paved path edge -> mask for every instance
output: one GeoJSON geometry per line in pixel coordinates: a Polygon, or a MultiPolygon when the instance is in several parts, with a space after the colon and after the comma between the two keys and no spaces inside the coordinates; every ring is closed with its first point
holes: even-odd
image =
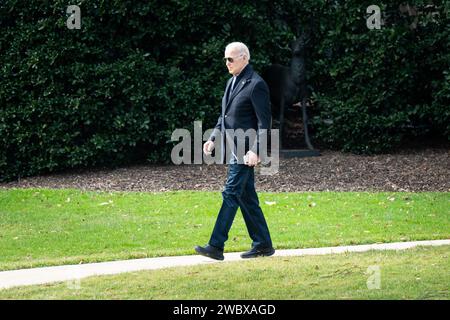
{"type": "MultiPolygon", "coordinates": [[[[137,259],[86,264],[57,266],[36,268],[5,271],[0,272],[0,289],[5,289],[20,286],[33,285],[69,281],[68,285],[76,286],[78,281],[83,278],[102,275],[107,275],[146,270],[153,270],[172,267],[198,265],[203,264],[220,263],[243,260],[240,257],[240,252],[234,253],[225,253],[225,261],[218,261],[197,255],[164,257],[137,259]]],[[[364,252],[372,250],[402,250],[412,248],[419,246],[433,246],[450,245],[450,239],[443,240],[433,240],[406,242],[382,243],[362,245],[329,247],[300,249],[287,249],[277,250],[273,257],[335,254],[349,252],[364,252]]]]}

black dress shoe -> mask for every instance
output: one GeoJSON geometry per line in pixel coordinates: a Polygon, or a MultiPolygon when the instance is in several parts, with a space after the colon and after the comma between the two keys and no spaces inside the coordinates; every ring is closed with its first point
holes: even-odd
{"type": "Polygon", "coordinates": [[[275,249],[273,247],[259,248],[255,248],[255,247],[250,250],[241,254],[240,256],[244,259],[249,258],[254,258],[259,257],[270,256],[274,254],[275,253],[275,249]]]}
{"type": "Polygon", "coordinates": [[[206,247],[198,246],[196,246],[195,249],[196,252],[204,256],[217,260],[224,260],[224,258],[223,251],[215,247],[208,245],[204,246],[206,247]]]}

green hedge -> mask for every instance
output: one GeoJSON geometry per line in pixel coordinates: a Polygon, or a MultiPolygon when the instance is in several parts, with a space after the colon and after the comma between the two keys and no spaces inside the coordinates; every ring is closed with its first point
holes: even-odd
{"type": "Polygon", "coordinates": [[[442,1],[434,1],[435,7],[431,6],[428,1],[415,1],[418,16],[399,15],[398,3],[380,7],[385,14],[386,26],[379,30],[365,31],[361,29],[363,6],[343,4],[335,16],[336,25],[334,30],[329,30],[320,47],[314,65],[313,76],[326,81],[318,84],[314,93],[315,98],[319,101],[320,109],[314,121],[318,138],[329,146],[357,153],[375,153],[388,151],[417,136],[440,136],[450,140],[450,105],[449,92],[450,46],[449,9],[444,7],[442,1]],[[332,55],[319,55],[326,48],[331,48],[332,55]]]}
{"type": "Polygon", "coordinates": [[[382,152],[394,148],[410,137],[435,132],[450,139],[450,116],[449,112],[450,76],[448,8],[444,7],[445,1],[434,1],[439,16],[426,14],[428,1],[413,1],[421,14],[417,28],[410,30],[411,17],[398,15],[398,4],[380,5],[389,21],[381,30],[368,30],[366,26],[366,9],[372,1],[359,2],[314,0],[296,1],[145,1],[141,0],[81,1],[3,0],[0,4],[0,150],[0,181],[69,168],[103,165],[122,165],[135,161],[168,162],[173,144],[169,138],[174,128],[192,128],[194,120],[203,120],[205,130],[214,124],[220,109],[220,101],[227,75],[221,59],[226,43],[238,40],[249,44],[252,55],[253,64],[258,71],[273,62],[288,64],[291,52],[279,48],[292,41],[300,26],[313,25],[313,35],[308,52],[308,78],[316,101],[311,122],[315,140],[329,147],[360,153],[382,152]],[[75,4],[81,7],[81,30],[68,30],[66,7],[75,4]]]}

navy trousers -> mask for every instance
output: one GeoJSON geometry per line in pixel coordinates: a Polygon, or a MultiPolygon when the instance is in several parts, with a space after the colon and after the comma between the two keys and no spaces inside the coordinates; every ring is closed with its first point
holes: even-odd
{"type": "Polygon", "coordinates": [[[226,241],[238,208],[240,207],[249,234],[252,240],[252,247],[263,248],[268,247],[272,247],[272,243],[269,230],[258,200],[255,188],[254,173],[254,168],[243,164],[229,164],[226,184],[222,195],[223,201],[210,239],[209,244],[223,250],[226,241]]]}

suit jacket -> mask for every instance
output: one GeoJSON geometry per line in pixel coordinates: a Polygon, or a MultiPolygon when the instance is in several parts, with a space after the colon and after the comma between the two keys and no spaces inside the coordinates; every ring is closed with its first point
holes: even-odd
{"type": "MultiPolygon", "coordinates": [[[[271,117],[270,96],[268,87],[265,81],[255,72],[249,63],[241,72],[235,81],[234,90],[230,93],[232,77],[228,80],[222,101],[221,115],[219,117],[215,129],[209,139],[214,141],[216,146],[218,141],[215,140],[220,137],[221,148],[222,152],[221,163],[224,163],[227,148],[233,149],[233,153],[238,156],[238,162],[243,164],[243,159],[236,152],[237,143],[243,143],[243,141],[238,141],[236,137],[229,136],[226,131],[228,129],[242,129],[244,132],[249,129],[254,129],[256,133],[256,138],[253,142],[250,138],[245,138],[245,148],[244,155],[249,149],[259,155],[260,143],[263,134],[268,134],[271,124],[271,117]]],[[[228,164],[232,157],[227,157],[228,164]]]]}

